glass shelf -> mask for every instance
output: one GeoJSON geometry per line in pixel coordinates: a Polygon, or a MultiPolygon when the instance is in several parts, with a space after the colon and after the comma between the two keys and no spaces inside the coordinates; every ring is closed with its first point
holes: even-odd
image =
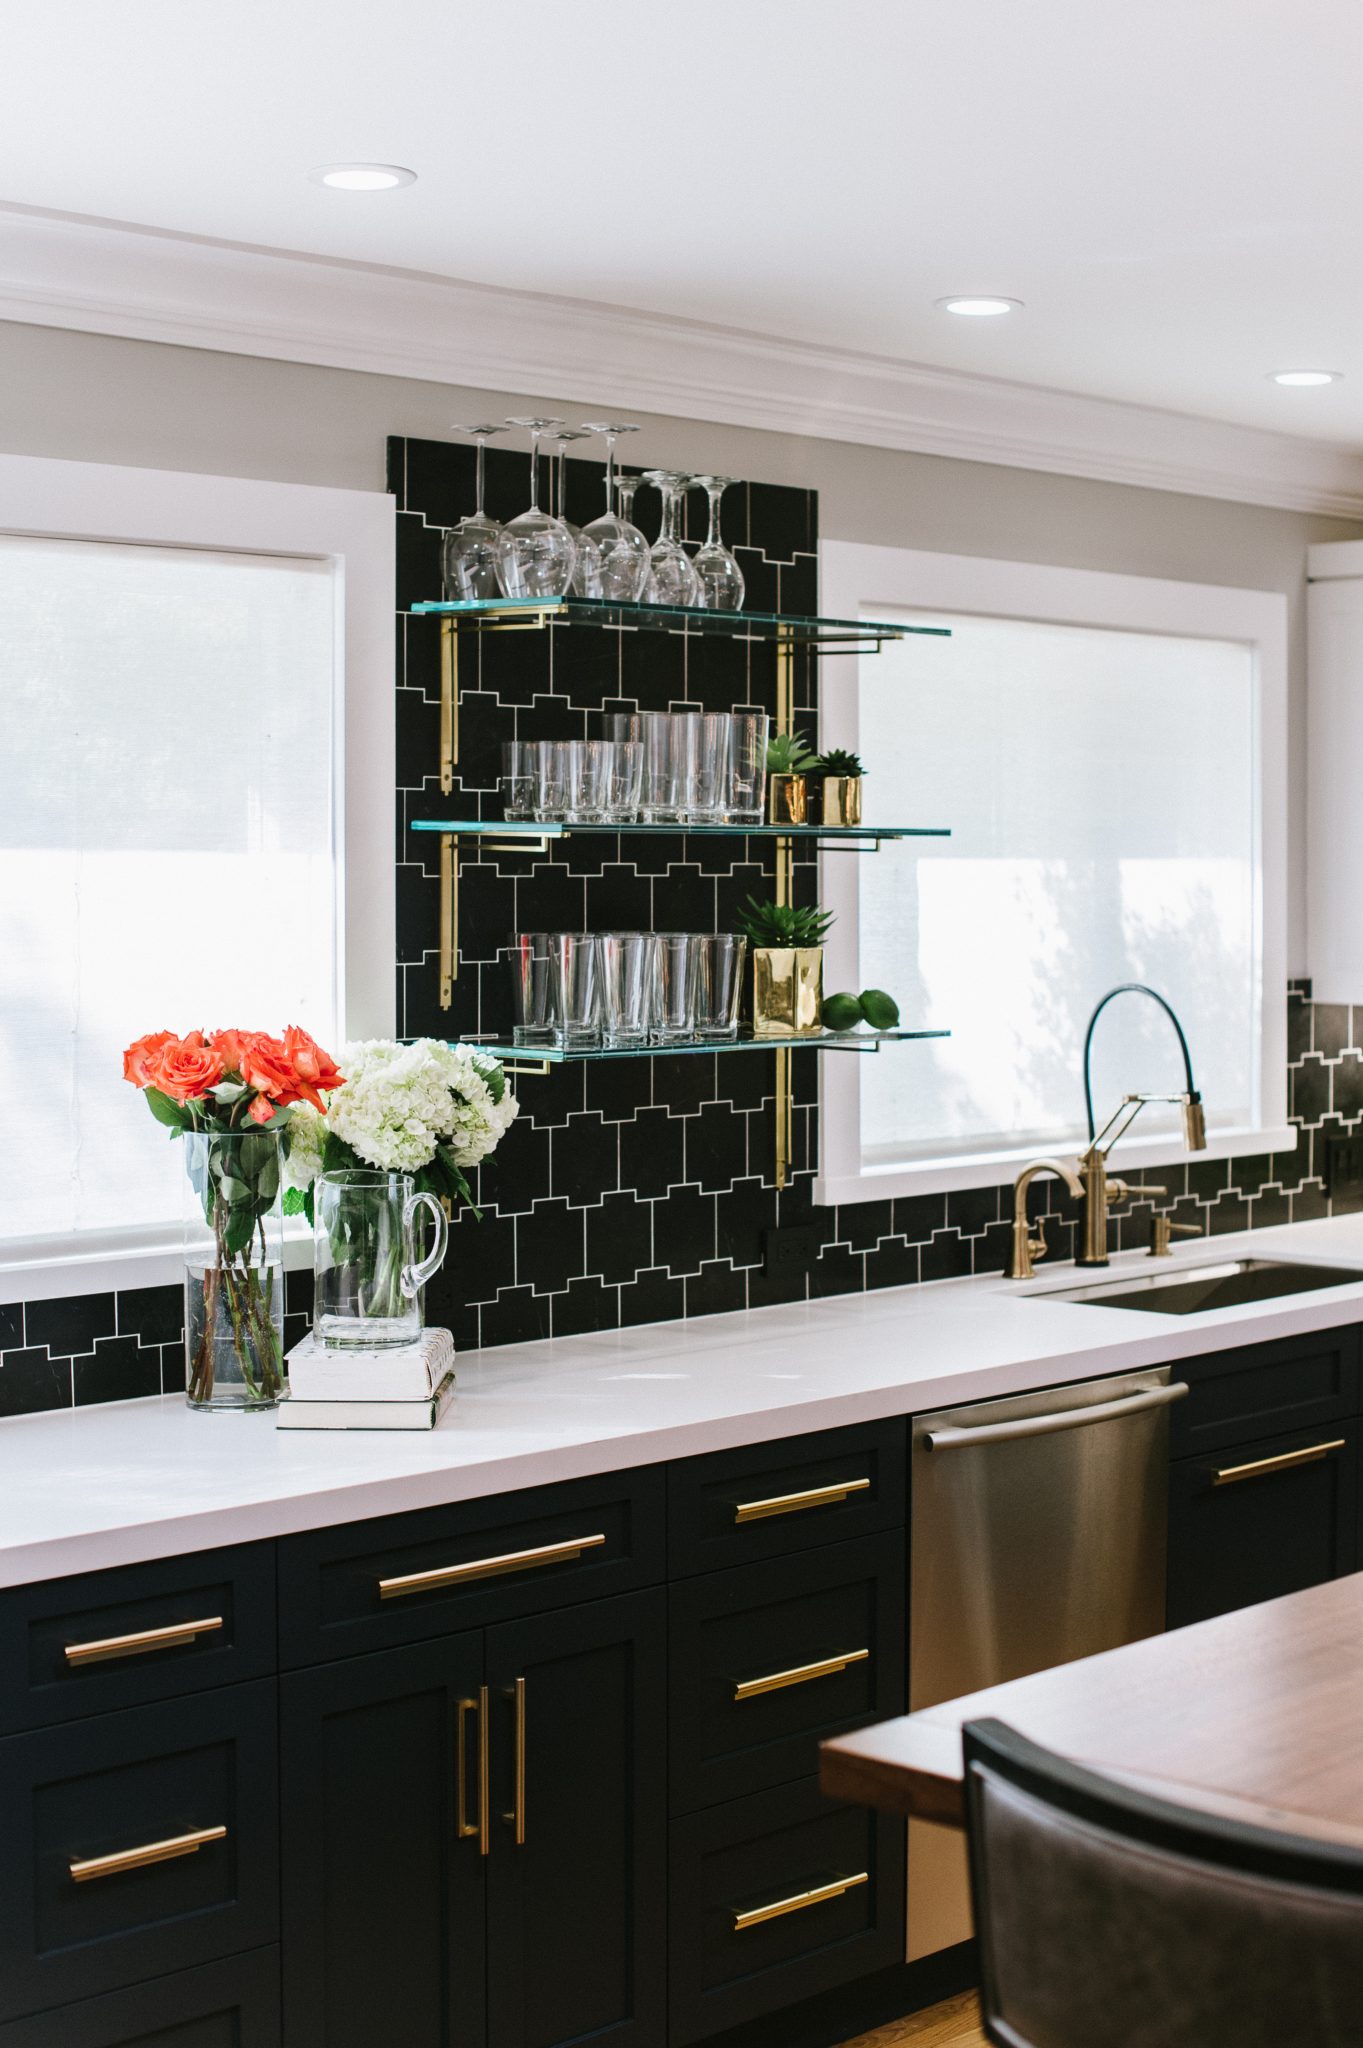
{"type": "Polygon", "coordinates": [[[884,643],[916,636],[950,637],[950,628],[745,611],[727,612],[688,607],[635,604],[574,597],[551,599],[442,600],[417,602],[411,608],[413,614],[438,616],[475,630],[520,629],[550,625],[587,625],[595,627],[681,631],[704,637],[774,643],[834,652],[878,651],[884,643]]]}
{"type": "Polygon", "coordinates": [[[470,1040],[461,1041],[467,1050],[505,1063],[531,1067],[548,1067],[582,1062],[639,1058],[663,1058],[675,1055],[726,1054],[741,1051],[817,1050],[877,1054],[884,1044],[946,1038],[952,1034],[946,1030],[906,1030],[873,1031],[860,1029],[849,1032],[824,1032],[785,1037],[756,1037],[742,1033],[734,1040],[688,1041],[655,1045],[568,1050],[555,1046],[527,1046],[470,1040]]]}
{"type": "Polygon", "coordinates": [[[583,835],[750,837],[861,843],[924,837],[950,837],[950,828],[895,827],[871,825],[845,826],[749,824],[627,823],[575,823],[523,820],[422,819],[409,822],[410,831],[513,840],[521,837],[533,842],[583,835]]]}

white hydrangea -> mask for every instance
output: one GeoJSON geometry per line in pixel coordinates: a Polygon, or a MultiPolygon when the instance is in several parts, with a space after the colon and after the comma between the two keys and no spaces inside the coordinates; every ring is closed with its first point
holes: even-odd
{"type": "Polygon", "coordinates": [[[433,1160],[440,1141],[449,1141],[459,1166],[472,1167],[491,1154],[520,1107],[508,1088],[495,1103],[484,1070],[465,1047],[425,1038],[403,1046],[387,1040],[357,1042],[343,1048],[340,1063],[348,1079],[332,1097],[328,1113],[329,1126],[368,1163],[383,1170],[413,1172],[433,1160]]]}
{"type": "Polygon", "coordinates": [[[326,1131],[326,1121],[322,1114],[309,1104],[301,1103],[294,1106],[289,1118],[285,1170],[286,1185],[301,1189],[309,1188],[322,1169],[322,1154],[326,1131]]]}

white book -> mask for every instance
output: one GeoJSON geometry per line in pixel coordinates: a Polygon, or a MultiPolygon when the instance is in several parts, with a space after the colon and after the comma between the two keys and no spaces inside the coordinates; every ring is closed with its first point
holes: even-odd
{"type": "Polygon", "coordinates": [[[323,1430],[429,1430],[437,1427],[453,1399],[456,1375],[450,1370],[435,1391],[418,1400],[298,1400],[291,1395],[274,1410],[277,1428],[323,1430]]]}
{"type": "Polygon", "coordinates": [[[419,1340],[411,1345],[386,1349],[330,1348],[317,1343],[312,1333],[291,1349],[286,1360],[291,1398],[305,1402],[320,1400],[426,1400],[453,1367],[455,1354],[451,1332],[434,1327],[423,1331],[419,1340]]]}

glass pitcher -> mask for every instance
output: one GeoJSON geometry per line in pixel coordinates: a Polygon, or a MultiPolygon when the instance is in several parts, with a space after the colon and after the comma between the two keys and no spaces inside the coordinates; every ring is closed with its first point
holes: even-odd
{"type": "Polygon", "coordinates": [[[389,1348],[415,1343],[422,1329],[422,1288],[439,1267],[447,1249],[448,1225],[444,1209],[433,1194],[417,1191],[410,1175],[374,1169],[347,1169],[324,1172],[315,1183],[315,1338],[326,1347],[389,1348]],[[417,1219],[425,1208],[436,1226],[433,1247],[425,1259],[418,1258],[417,1219]]]}

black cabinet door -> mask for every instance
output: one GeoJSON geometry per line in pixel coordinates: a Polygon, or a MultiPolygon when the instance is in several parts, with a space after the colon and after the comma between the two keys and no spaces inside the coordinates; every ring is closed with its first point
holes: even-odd
{"type": "Polygon", "coordinates": [[[566,2042],[611,2044],[611,2048],[659,2048],[666,2038],[666,1636],[664,1595],[655,1591],[627,1595],[488,1629],[487,1666],[493,1705],[493,1846],[489,1866],[488,1947],[489,2041],[492,2048],[554,2048],[566,2042]]]}
{"type": "Polygon", "coordinates": [[[0,2048],[280,2048],[278,1950],[267,1947],[15,2022],[0,2026],[0,2048]]]}
{"type": "Polygon", "coordinates": [[[1242,1444],[1214,1455],[1178,1460],[1171,1466],[1167,1626],[1173,1628],[1306,1588],[1352,1571],[1356,1564],[1357,1424],[1351,1420],[1242,1444]]]}
{"type": "Polygon", "coordinates": [[[290,2048],[373,2048],[388,2041],[406,2048],[480,2048],[484,2033],[484,1866],[479,1843],[482,1633],[475,1631],[285,1675],[281,1682],[281,1801],[285,2036],[290,2048]]]}

